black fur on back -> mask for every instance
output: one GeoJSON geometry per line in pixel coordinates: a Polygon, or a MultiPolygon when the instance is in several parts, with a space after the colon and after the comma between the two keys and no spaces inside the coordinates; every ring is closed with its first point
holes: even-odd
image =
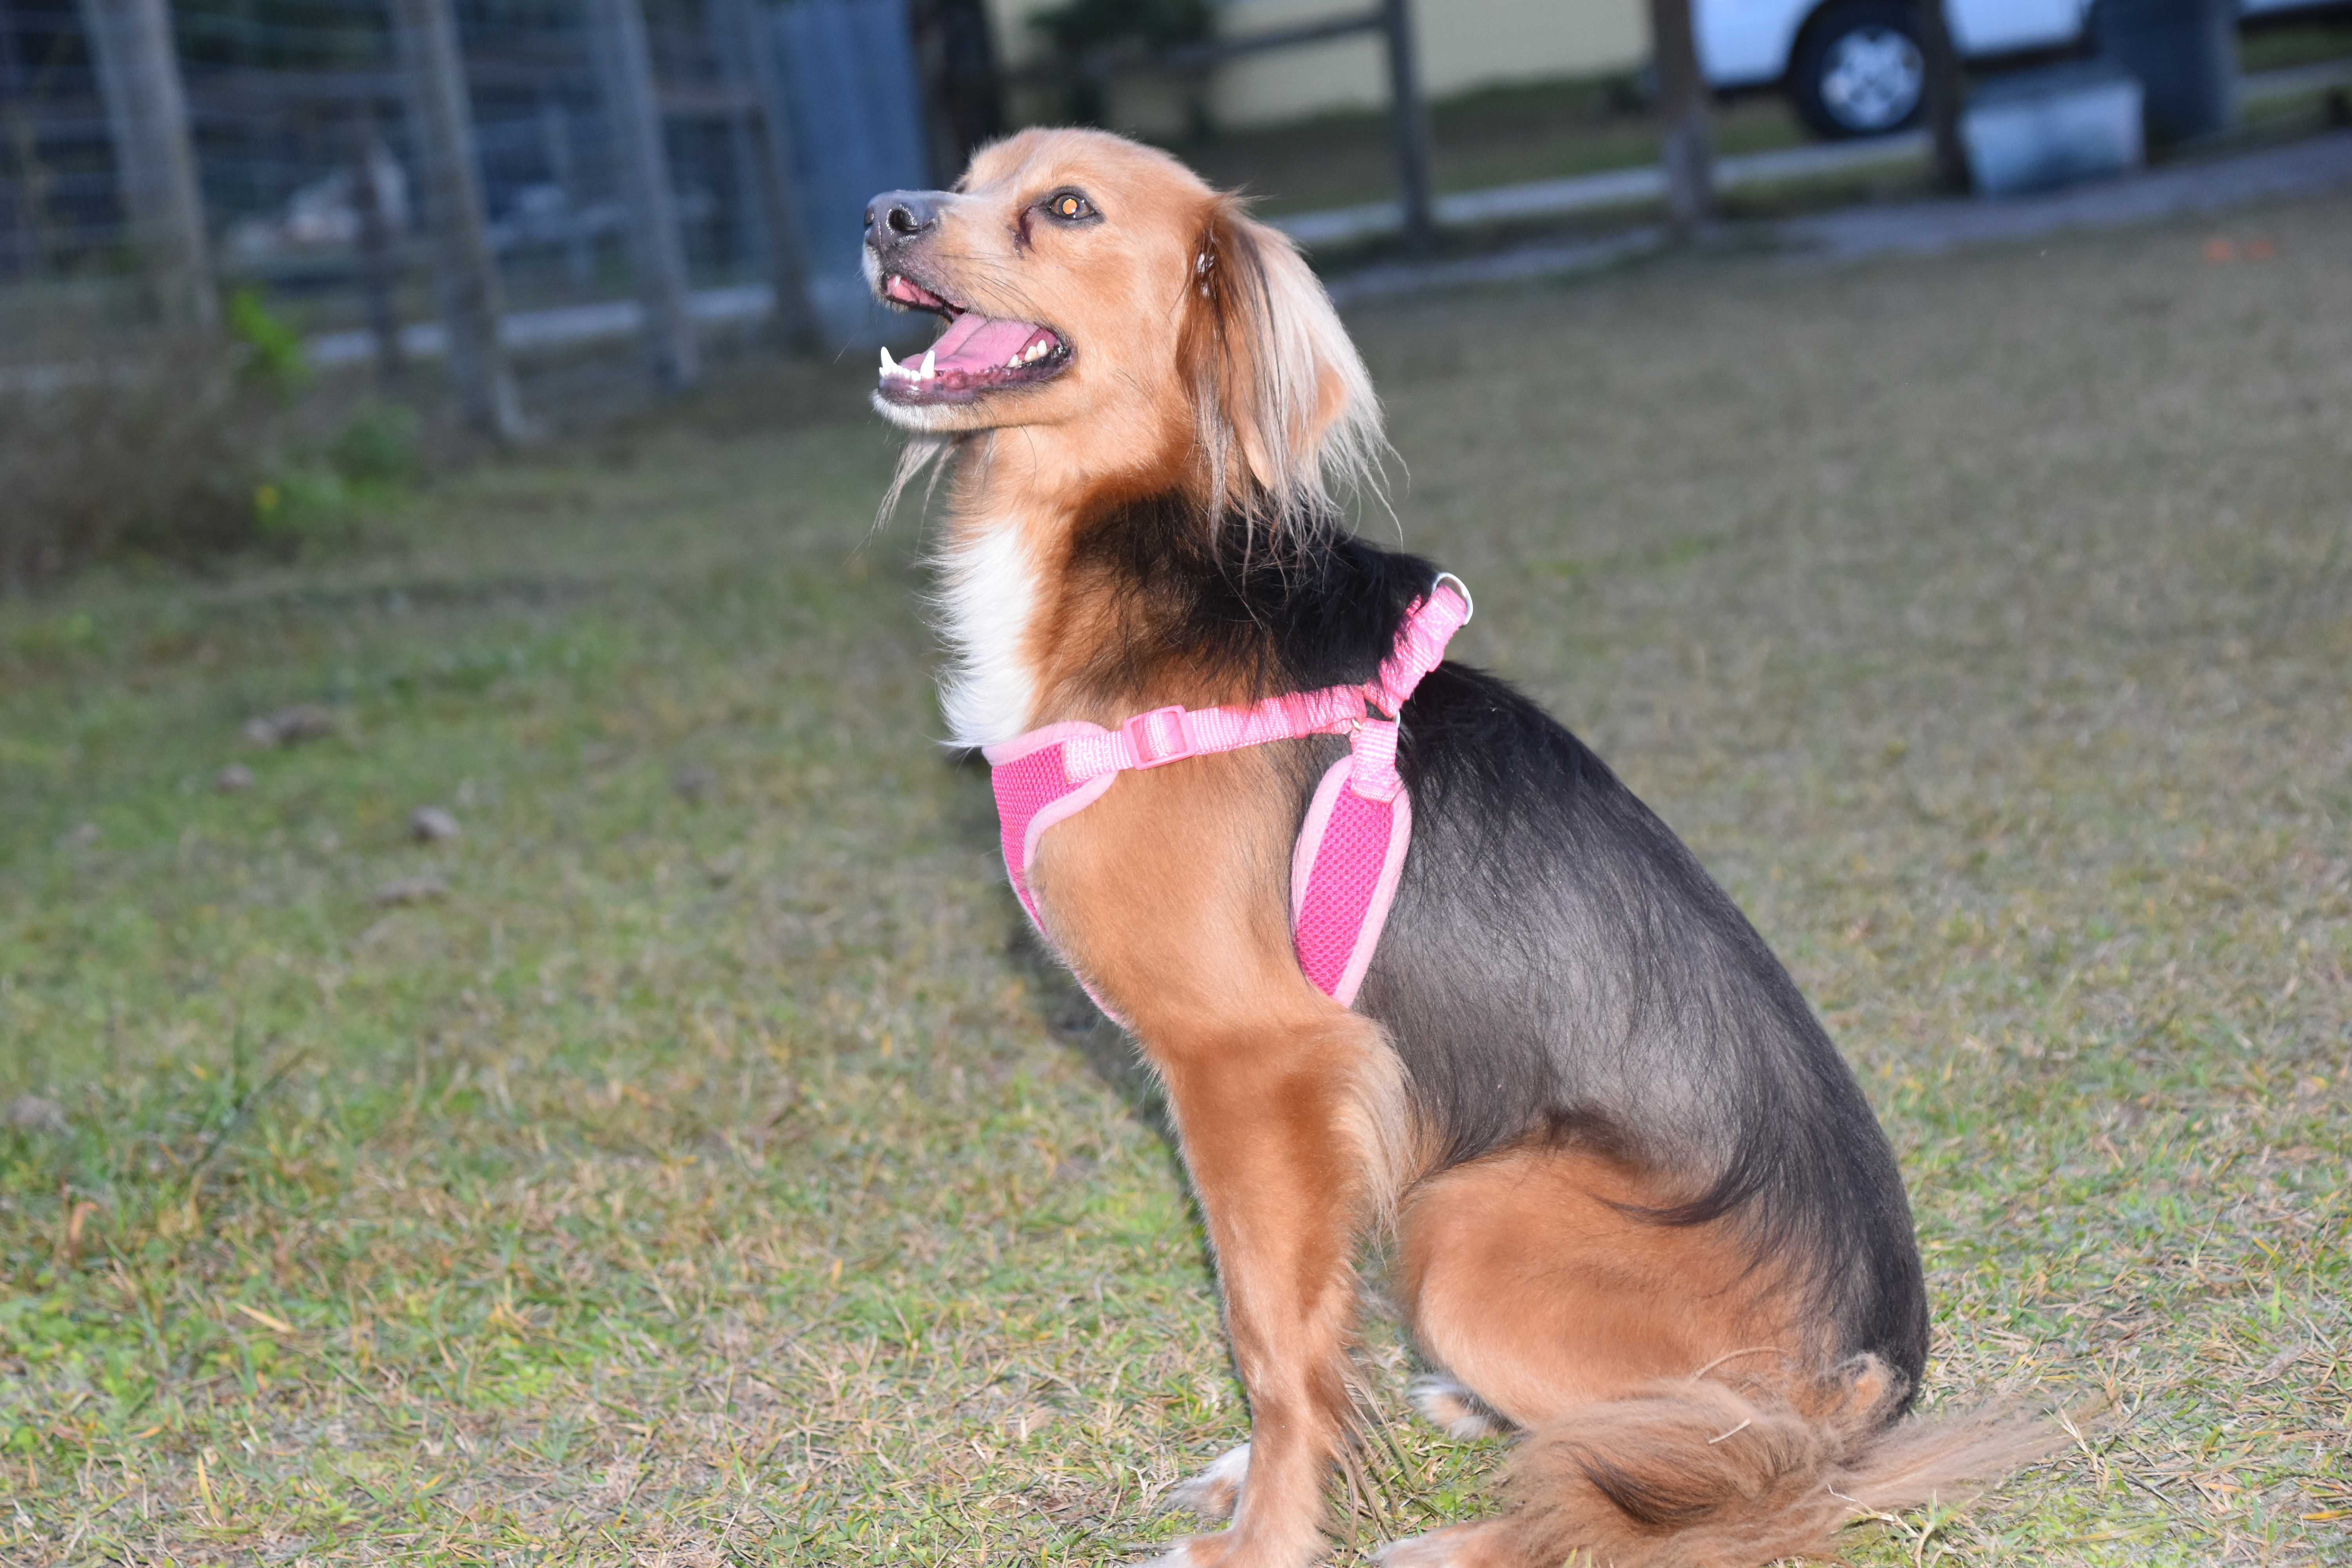
{"type": "Polygon", "coordinates": [[[1081,587],[1107,587],[1125,623],[1120,635],[1107,640],[1101,664],[1081,679],[1103,695],[1124,695],[1140,687],[1146,668],[1178,651],[1203,670],[1243,677],[1255,696],[1367,680],[1388,655],[1406,611],[1429,590],[1434,569],[1416,558],[1373,549],[1332,527],[1275,529],[1244,515],[1231,515],[1219,539],[1206,534],[1196,503],[1162,495],[1121,506],[1076,534],[1066,571],[1081,587]]]}
{"type": "MultiPolygon", "coordinates": [[[[1576,737],[1498,678],[1450,661],[1428,675],[1404,709],[1399,764],[1413,802],[1414,833],[1391,915],[1355,1005],[1385,1026],[1410,1076],[1416,1113],[1439,1140],[1442,1168],[1533,1142],[1579,1145],[1688,1179],[1688,1198],[1648,1216],[1668,1226],[1730,1217],[1749,1237],[1760,1264],[1791,1268],[1832,1336],[1818,1351],[1832,1360],[1873,1352],[1916,1385],[1927,1352],[1927,1302],[1909,1210],[1892,1151],[1848,1068],[1780,963],[1680,840],[1576,737]]],[[[1118,509],[1076,537],[1070,569],[1120,590],[1121,649],[1086,679],[1108,696],[1139,689],[1141,672],[1118,661],[1175,652],[1197,668],[1242,673],[1254,691],[1301,690],[1370,679],[1391,650],[1405,613],[1433,584],[1434,567],[1332,529],[1274,531],[1239,521],[1212,542],[1195,508],[1164,498],[1118,509]]],[[[1297,811],[1338,746],[1300,747],[1297,811]]]]}

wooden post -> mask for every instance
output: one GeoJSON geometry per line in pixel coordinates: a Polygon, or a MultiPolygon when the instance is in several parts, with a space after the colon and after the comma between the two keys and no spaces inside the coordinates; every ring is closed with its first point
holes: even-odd
{"type": "Polygon", "coordinates": [[[1662,156],[1667,182],[1669,226],[1677,238],[1688,239],[1713,216],[1712,158],[1708,118],[1708,94],[1696,55],[1691,0],[1649,0],[1663,134],[1662,156]]]}
{"type": "Polygon", "coordinates": [[[469,425],[500,441],[518,439],[524,432],[524,422],[499,334],[503,308],[499,274],[487,240],[468,95],[451,0],[390,0],[394,29],[404,75],[408,118],[419,163],[419,194],[433,242],[436,284],[446,334],[450,384],[469,425]]]}
{"type": "Polygon", "coordinates": [[[1923,116],[1932,135],[1934,179],[1942,189],[1963,194],[1969,190],[1972,181],[1959,132],[1962,80],[1958,54],[1949,32],[1944,0],[1915,0],[1923,57],[1925,104],[1923,116]]]}
{"type": "Polygon", "coordinates": [[[699,353],[689,307],[690,289],[643,17],[637,0],[587,0],[590,47],[624,199],[629,210],[629,247],[646,321],[647,344],[657,381],[667,389],[685,387],[699,378],[699,353]]]}
{"type": "Polygon", "coordinates": [[[160,314],[172,326],[210,331],[219,322],[186,105],[165,0],[81,0],[86,29],[108,117],[121,197],[160,314]]]}
{"type": "MultiPolygon", "coordinates": [[[[34,150],[30,111],[20,109],[9,116],[9,133],[17,153],[17,192],[8,204],[6,226],[0,228],[0,276],[39,276],[44,262],[38,231],[38,208],[43,199],[37,158],[27,155],[34,150]]],[[[15,31],[0,26],[0,100],[17,105],[29,103],[30,90],[18,54],[15,31]]]]}
{"type": "Polygon", "coordinates": [[[359,274],[370,327],[376,347],[376,369],[379,384],[389,386],[398,379],[405,365],[396,305],[398,220],[404,216],[394,200],[399,171],[376,126],[373,106],[362,110],[360,121],[360,145],[352,174],[354,202],[359,219],[359,274]]]}
{"type": "Polygon", "coordinates": [[[714,0],[716,31],[728,44],[723,53],[732,79],[756,98],[761,134],[757,140],[757,171],[774,309],[772,320],[777,339],[796,351],[813,348],[817,342],[816,319],[808,294],[808,269],[793,124],[774,40],[758,0],[714,0]]]}
{"type": "Polygon", "coordinates": [[[1409,251],[1423,252],[1434,246],[1434,227],[1432,215],[1430,131],[1418,78],[1418,61],[1412,35],[1410,0],[1381,0],[1381,15],[1390,71],[1392,117],[1404,243],[1409,251]]]}

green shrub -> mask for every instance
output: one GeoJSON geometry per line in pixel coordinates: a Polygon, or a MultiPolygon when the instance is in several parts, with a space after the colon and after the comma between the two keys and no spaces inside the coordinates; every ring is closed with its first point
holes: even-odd
{"type": "Polygon", "coordinates": [[[332,468],[307,465],[286,468],[257,486],[254,497],[254,525],[257,537],[264,542],[293,547],[350,532],[356,524],[358,509],[352,489],[332,468]]]}
{"type": "Polygon", "coordinates": [[[255,289],[243,287],[230,297],[227,314],[230,335],[246,351],[245,372],[282,402],[290,402],[311,375],[299,331],[270,312],[255,289]]]}
{"type": "Polygon", "coordinates": [[[351,485],[365,488],[402,488],[415,480],[419,466],[416,441],[418,423],[415,410],[400,405],[374,404],[362,408],[347,420],[326,445],[325,456],[335,473],[351,485]]]}
{"type": "Polygon", "coordinates": [[[276,546],[296,548],[353,533],[366,507],[406,488],[417,476],[416,416],[404,405],[371,404],[347,418],[316,450],[298,447],[272,465],[254,492],[254,522],[258,538],[276,546]]]}
{"type": "Polygon", "coordinates": [[[185,562],[260,545],[285,552],[352,534],[367,508],[411,485],[418,476],[417,416],[406,407],[370,403],[350,416],[322,441],[290,436],[312,413],[294,402],[301,383],[281,353],[289,342],[299,363],[299,340],[254,303],[248,310],[233,301],[231,342],[180,338],[158,342],[144,358],[79,365],[51,383],[0,395],[0,591],[34,587],[101,557],[128,554],[185,562]]]}

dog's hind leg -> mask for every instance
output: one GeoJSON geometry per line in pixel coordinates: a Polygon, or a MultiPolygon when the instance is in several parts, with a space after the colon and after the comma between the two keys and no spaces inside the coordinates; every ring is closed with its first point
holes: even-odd
{"type": "MultiPolygon", "coordinates": [[[[1628,1210],[1672,1201],[1609,1161],[1579,1151],[1525,1149],[1463,1165],[1424,1182],[1407,1197],[1400,1219],[1399,1284],[1418,1342],[1465,1393],[1442,1408],[1488,1411],[1530,1434],[1517,1469],[1561,1433],[1622,1427],[1634,1410],[1655,1425],[1654,1406],[1674,1406],[1675,1419],[1705,1425],[1722,1384],[1693,1382],[1702,1371],[1736,1380],[1748,1357],[1772,1370],[1799,1347],[1775,1344],[1781,1332],[1767,1280],[1747,1267],[1746,1248],[1718,1226],[1679,1227],[1653,1223],[1628,1210]],[[1693,1390],[1698,1405],[1682,1412],[1682,1390],[1693,1390]]],[[[1627,1564],[1653,1561],[1643,1543],[1664,1521],[1630,1520],[1603,1499],[1580,1513],[1550,1485],[1499,1517],[1394,1543],[1381,1557],[1390,1568],[1552,1568],[1583,1546],[1627,1564]]],[[[1706,1459],[1728,1458],[1703,1438],[1738,1422],[1732,1415],[1701,1435],[1696,1452],[1706,1459]]],[[[1647,1428],[1631,1438],[1636,1447],[1658,1443],[1647,1428]]],[[[1628,1463],[1654,1456],[1625,1452],[1628,1463]]]]}
{"type": "Polygon", "coordinates": [[[1775,1336],[1765,1276],[1748,1268],[1747,1248],[1724,1226],[1671,1226],[1646,1220],[1629,1209],[1670,1204],[1680,1194],[1657,1190],[1598,1155],[1564,1149],[1523,1149],[1454,1168],[1418,1185],[1400,1218],[1399,1284],[1417,1341],[1483,1406],[1514,1426],[1531,1429],[1561,1412],[1668,1376],[1686,1376],[1727,1353],[1751,1352],[1775,1336]]]}

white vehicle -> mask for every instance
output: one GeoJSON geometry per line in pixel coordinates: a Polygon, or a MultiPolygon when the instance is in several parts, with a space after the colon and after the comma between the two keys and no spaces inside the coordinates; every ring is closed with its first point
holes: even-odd
{"type": "MultiPolygon", "coordinates": [[[[1781,84],[1802,119],[1818,133],[1834,137],[1866,135],[1899,130],[1914,122],[1923,104],[1925,72],[1916,21],[1908,0],[1694,0],[1694,22],[1701,69],[1711,87],[1726,89],[1781,84]]],[[[2089,27],[2088,0],[1946,0],[1945,14],[1954,47],[1965,61],[2063,48],[2083,40],[2089,27]]],[[[2242,16],[2300,9],[2315,0],[2242,0],[2242,16]]]]}

